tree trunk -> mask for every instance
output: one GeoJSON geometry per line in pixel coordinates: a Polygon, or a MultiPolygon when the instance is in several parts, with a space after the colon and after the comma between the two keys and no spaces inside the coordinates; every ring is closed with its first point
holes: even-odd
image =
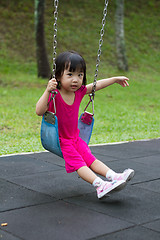
{"type": "Polygon", "coordinates": [[[116,44],[117,60],[118,68],[121,70],[127,71],[128,70],[128,66],[126,54],[125,48],[124,31],[124,19],[123,21],[124,15],[124,0],[116,0],[116,12],[115,16],[116,30],[116,44]]]}
{"type": "Polygon", "coordinates": [[[49,78],[51,71],[50,72],[50,67],[48,59],[47,54],[45,43],[44,24],[44,16],[45,0],[35,0],[35,28],[36,46],[36,53],[37,61],[38,73],[38,77],[47,78],[49,78]]]}

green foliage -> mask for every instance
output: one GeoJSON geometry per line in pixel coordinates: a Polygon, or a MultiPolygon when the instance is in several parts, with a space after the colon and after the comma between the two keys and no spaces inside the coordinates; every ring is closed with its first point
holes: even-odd
{"type": "MultiPolygon", "coordinates": [[[[95,124],[93,133],[90,144],[125,141],[129,141],[141,139],[156,138],[160,136],[160,129],[159,118],[160,120],[159,101],[160,84],[159,77],[160,69],[159,54],[160,44],[159,39],[160,35],[159,30],[159,12],[160,2],[155,0],[150,1],[138,0],[133,1],[129,0],[125,2],[125,31],[126,47],[129,65],[129,72],[126,73],[118,71],[116,66],[114,21],[115,5],[111,0],[108,9],[108,16],[99,73],[99,78],[109,77],[116,75],[127,75],[130,79],[130,88],[123,88],[116,84],[96,93],[95,100],[95,124]]],[[[43,150],[40,141],[40,128],[41,118],[35,115],[35,106],[37,101],[44,91],[46,84],[46,80],[37,78],[35,55],[34,28],[34,1],[29,0],[23,1],[17,1],[1,0],[0,13],[0,96],[0,154],[6,154],[18,152],[22,152],[39,151],[43,150]]],[[[93,81],[101,21],[104,1],[93,0],[77,0],[75,5],[73,0],[64,0],[59,2],[58,37],[58,53],[67,49],[74,49],[80,52],[86,60],[87,64],[87,74],[88,82],[93,81]]],[[[52,65],[53,18],[52,8],[52,1],[46,0],[45,25],[46,39],[49,58],[52,65]]],[[[81,113],[88,100],[87,95],[82,103],[80,110],[81,113]]]]}

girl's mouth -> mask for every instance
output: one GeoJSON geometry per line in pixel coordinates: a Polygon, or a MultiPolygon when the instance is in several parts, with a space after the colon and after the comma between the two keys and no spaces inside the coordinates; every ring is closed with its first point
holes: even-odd
{"type": "Polygon", "coordinates": [[[73,89],[77,88],[77,85],[72,85],[71,88],[73,89]]]}

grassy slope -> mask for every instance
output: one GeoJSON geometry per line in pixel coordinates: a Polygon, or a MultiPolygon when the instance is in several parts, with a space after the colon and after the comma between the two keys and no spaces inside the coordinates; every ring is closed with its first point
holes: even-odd
{"type": "MultiPolygon", "coordinates": [[[[159,137],[160,133],[159,120],[160,116],[159,109],[159,94],[160,90],[159,75],[159,39],[160,35],[159,30],[159,15],[158,10],[160,6],[160,2],[154,1],[134,0],[134,5],[132,0],[127,0],[125,6],[125,30],[127,53],[130,69],[127,75],[130,79],[130,88],[124,89],[119,86],[113,86],[96,94],[95,107],[95,125],[91,143],[97,143],[152,138],[159,137]]],[[[27,0],[22,2],[2,0],[0,8],[0,87],[1,94],[0,103],[0,110],[1,114],[0,123],[0,137],[1,154],[17,152],[42,150],[39,137],[40,118],[35,115],[35,105],[37,100],[42,93],[45,87],[46,81],[41,79],[37,79],[36,74],[34,31],[34,8],[33,1],[27,0]]],[[[58,52],[68,49],[75,49],[81,53],[86,59],[88,71],[88,81],[92,81],[93,79],[102,14],[103,5],[103,1],[95,0],[96,5],[90,0],[77,0],[75,7],[72,0],[64,0],[59,6],[59,13],[58,52]]],[[[111,2],[108,9],[108,17],[99,73],[99,78],[127,73],[117,71],[116,64],[115,48],[114,15],[115,9],[114,2],[111,2]]],[[[52,62],[52,37],[53,19],[51,1],[47,0],[46,5],[45,20],[46,42],[48,50],[50,62],[52,62]]],[[[82,104],[81,110],[82,110],[87,100],[87,97],[82,104]]]]}

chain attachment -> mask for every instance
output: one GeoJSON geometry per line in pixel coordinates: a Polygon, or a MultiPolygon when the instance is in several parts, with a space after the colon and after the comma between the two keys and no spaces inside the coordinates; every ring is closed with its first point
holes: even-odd
{"type": "Polygon", "coordinates": [[[51,97],[50,101],[53,100],[54,110],[54,114],[56,114],[56,107],[55,102],[55,98],[58,93],[59,92],[53,91],[51,93],[51,97]]]}
{"type": "Polygon", "coordinates": [[[90,99],[87,105],[84,110],[84,113],[88,107],[91,102],[92,104],[92,115],[94,115],[94,99],[92,94],[93,93],[89,94],[90,99]]]}

